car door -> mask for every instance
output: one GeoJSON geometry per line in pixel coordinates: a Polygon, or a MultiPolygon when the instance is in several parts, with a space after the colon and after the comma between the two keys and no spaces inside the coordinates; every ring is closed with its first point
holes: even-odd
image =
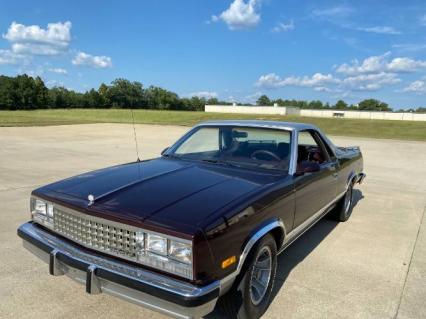
{"type": "Polygon", "coordinates": [[[298,164],[306,160],[314,161],[311,157],[311,160],[304,150],[309,149],[318,150],[323,158],[317,161],[320,167],[320,171],[308,173],[297,173],[294,177],[294,183],[296,194],[296,209],[293,229],[305,223],[307,224],[318,214],[333,201],[336,195],[337,175],[337,162],[335,158],[331,157],[319,135],[315,130],[305,130],[298,133],[298,164]]]}

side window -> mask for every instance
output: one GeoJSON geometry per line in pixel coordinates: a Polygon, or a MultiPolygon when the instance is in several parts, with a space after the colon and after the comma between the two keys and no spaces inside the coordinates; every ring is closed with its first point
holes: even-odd
{"type": "Polygon", "coordinates": [[[325,149],[324,150],[324,145],[322,141],[316,132],[308,130],[299,132],[298,143],[298,158],[297,162],[300,163],[304,161],[315,162],[321,164],[329,159],[329,155],[325,149]]]}
{"type": "Polygon", "coordinates": [[[333,151],[330,147],[328,143],[324,140],[320,134],[316,133],[317,136],[319,141],[321,141],[321,143],[323,146],[324,150],[327,154],[329,159],[334,158],[335,158],[335,155],[333,151]]]}
{"type": "Polygon", "coordinates": [[[299,132],[299,138],[298,143],[299,145],[312,146],[318,146],[310,131],[303,131],[299,132]]]}

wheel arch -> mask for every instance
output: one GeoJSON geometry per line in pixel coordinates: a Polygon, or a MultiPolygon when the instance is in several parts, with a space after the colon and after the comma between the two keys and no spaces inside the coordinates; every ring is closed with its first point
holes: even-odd
{"type": "Polygon", "coordinates": [[[284,239],[286,235],[286,229],[284,224],[282,220],[278,218],[274,218],[266,221],[254,229],[247,237],[243,246],[244,247],[241,252],[236,270],[224,278],[220,282],[220,295],[226,293],[237,277],[241,272],[246,261],[250,253],[255,246],[257,242],[267,234],[271,234],[275,240],[277,244],[277,251],[281,247],[284,242],[284,239]]]}
{"type": "Polygon", "coordinates": [[[246,241],[238,262],[237,270],[238,274],[241,270],[249,254],[252,249],[261,238],[270,233],[276,241],[278,251],[282,245],[286,235],[286,231],[285,226],[281,219],[275,218],[276,219],[269,220],[263,223],[253,230],[248,237],[246,241]]]}
{"type": "Polygon", "coordinates": [[[348,189],[350,185],[354,185],[358,176],[355,172],[356,171],[351,171],[349,175],[348,176],[346,183],[346,189],[348,189]]]}

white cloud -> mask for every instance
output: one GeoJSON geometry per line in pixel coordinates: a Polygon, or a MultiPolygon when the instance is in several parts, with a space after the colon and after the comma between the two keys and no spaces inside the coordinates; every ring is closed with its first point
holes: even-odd
{"type": "Polygon", "coordinates": [[[384,34],[393,35],[397,35],[402,34],[402,32],[392,27],[388,26],[375,26],[373,27],[357,27],[356,30],[371,33],[384,34]]]}
{"type": "MultiPolygon", "coordinates": [[[[337,93],[346,93],[350,94],[355,91],[376,91],[386,87],[395,85],[402,82],[398,74],[419,71],[426,68],[426,61],[403,57],[390,58],[392,53],[388,52],[382,55],[369,57],[360,62],[355,60],[348,64],[343,64],[339,66],[334,66],[334,73],[329,74],[317,73],[311,76],[297,76],[281,77],[274,73],[265,74],[259,77],[254,86],[268,89],[282,88],[287,86],[291,86],[311,88],[316,92],[337,93]]],[[[422,79],[411,84],[402,91],[406,92],[423,92],[426,86],[426,82],[422,79]]]]}
{"type": "Polygon", "coordinates": [[[390,52],[386,52],[385,54],[378,56],[372,56],[365,59],[360,64],[358,60],[353,60],[351,64],[347,64],[345,63],[337,67],[336,72],[350,75],[353,74],[369,73],[376,72],[380,71],[384,69],[386,64],[386,59],[390,54],[390,52]]]}
{"type": "Polygon", "coordinates": [[[313,10],[312,14],[315,16],[320,17],[328,17],[326,18],[335,17],[342,17],[347,16],[354,12],[354,8],[347,6],[334,6],[336,7],[332,7],[323,9],[319,9],[313,10]]]}
{"type": "Polygon", "coordinates": [[[72,64],[76,65],[93,67],[96,68],[108,68],[112,67],[112,61],[110,57],[104,56],[95,56],[82,52],[78,52],[72,61],[72,64]]]}
{"type": "Polygon", "coordinates": [[[316,88],[315,86],[314,91],[321,92],[333,92],[333,90],[327,87],[321,86],[317,87],[316,88]]]}
{"type": "Polygon", "coordinates": [[[286,24],[287,23],[278,22],[276,26],[272,29],[272,32],[284,32],[291,31],[295,29],[295,25],[293,20],[290,21],[290,22],[286,24]]]}
{"type": "Polygon", "coordinates": [[[385,72],[398,73],[415,72],[420,70],[426,68],[426,61],[420,60],[416,60],[406,57],[397,57],[389,61],[390,52],[385,53],[385,54],[377,56],[372,56],[365,59],[360,63],[358,60],[354,60],[349,64],[345,63],[341,65],[336,68],[336,72],[345,74],[350,75],[363,74],[385,72]]]}
{"type": "Polygon", "coordinates": [[[418,80],[411,83],[406,87],[403,90],[403,92],[412,92],[421,94],[426,93],[426,82],[424,81],[418,80]]]}
{"type": "Polygon", "coordinates": [[[310,77],[307,76],[299,77],[292,76],[284,78],[280,77],[274,73],[269,73],[271,74],[262,75],[255,84],[259,87],[270,88],[278,88],[288,86],[311,87],[321,87],[327,84],[337,83],[340,81],[329,74],[316,73],[310,77]]]}
{"type": "Polygon", "coordinates": [[[414,72],[420,70],[418,69],[426,68],[426,61],[418,60],[414,60],[410,58],[404,57],[400,57],[398,58],[394,58],[387,66],[388,70],[394,72],[414,72]]]}
{"type": "Polygon", "coordinates": [[[9,50],[0,49],[0,65],[13,65],[21,63],[22,61],[26,61],[27,60],[26,57],[23,56],[19,54],[17,54],[9,50]]]}
{"type": "Polygon", "coordinates": [[[219,95],[215,92],[207,91],[201,91],[197,92],[193,92],[187,95],[191,97],[195,96],[196,97],[208,99],[213,98],[217,98],[218,96],[219,95]]]}
{"type": "Polygon", "coordinates": [[[62,74],[66,75],[68,73],[66,69],[60,68],[51,68],[49,69],[48,70],[48,71],[53,73],[62,74]]]}
{"type": "Polygon", "coordinates": [[[62,53],[67,50],[71,39],[71,22],[67,21],[68,22],[48,23],[46,30],[37,25],[26,26],[17,22],[13,22],[10,26],[6,34],[3,34],[3,38],[10,42],[12,51],[19,54],[42,55],[57,55],[62,53]]]}
{"type": "Polygon", "coordinates": [[[401,81],[396,74],[392,73],[380,72],[382,73],[370,74],[362,74],[345,78],[341,82],[341,86],[344,87],[356,90],[365,91],[375,91],[380,89],[388,85],[392,85],[401,82],[401,81]]]}
{"type": "Polygon", "coordinates": [[[311,88],[315,91],[320,92],[337,92],[354,90],[359,91],[373,91],[378,90],[388,85],[393,85],[398,83],[401,81],[395,73],[379,72],[381,73],[361,74],[346,77],[342,79],[334,77],[332,74],[327,74],[317,73],[311,76],[305,76],[297,77],[293,76],[282,78],[273,73],[262,75],[255,84],[255,86],[270,89],[280,88],[288,86],[305,87],[311,88]]]}
{"type": "Polygon", "coordinates": [[[221,20],[227,24],[230,30],[247,29],[255,26],[259,23],[261,19],[260,15],[257,11],[260,5],[258,0],[248,0],[246,3],[245,0],[234,0],[228,9],[222,12],[219,16],[213,15],[210,21],[216,22],[221,20]]]}

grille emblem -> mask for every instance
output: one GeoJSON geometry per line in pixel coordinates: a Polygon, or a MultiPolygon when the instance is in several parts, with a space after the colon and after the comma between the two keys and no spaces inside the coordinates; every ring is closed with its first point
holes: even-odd
{"type": "Polygon", "coordinates": [[[88,195],[88,199],[89,201],[88,206],[90,206],[94,203],[95,199],[95,197],[91,194],[88,195]]]}

